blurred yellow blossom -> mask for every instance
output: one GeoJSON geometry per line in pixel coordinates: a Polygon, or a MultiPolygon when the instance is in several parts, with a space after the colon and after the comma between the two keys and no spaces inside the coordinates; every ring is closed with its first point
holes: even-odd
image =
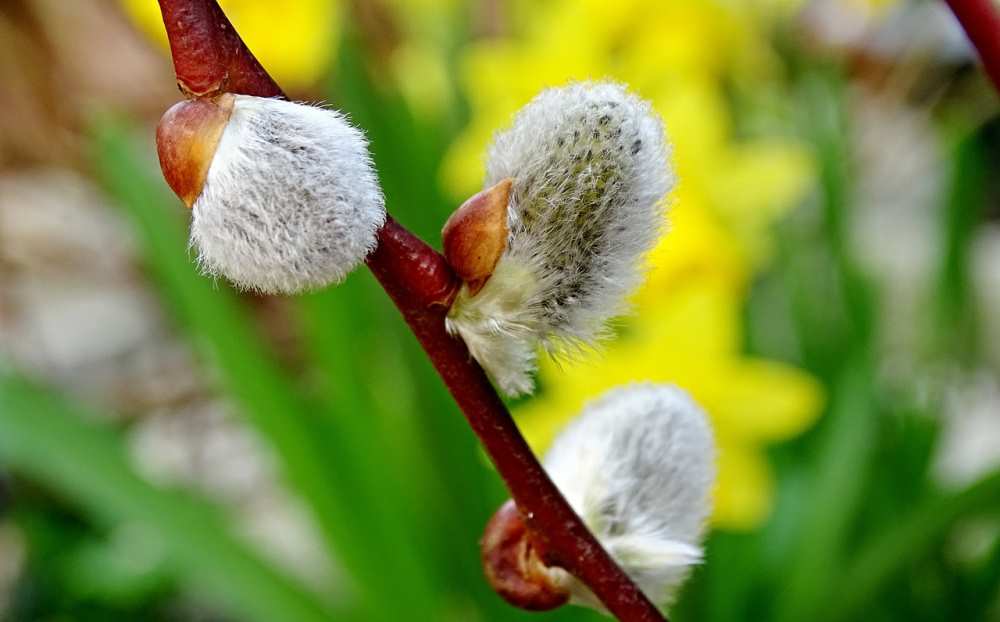
{"type": "Polygon", "coordinates": [[[472,112],[470,125],[453,146],[442,170],[446,185],[460,197],[476,191],[481,184],[483,155],[493,131],[506,125],[514,112],[542,89],[575,80],[611,78],[622,81],[651,101],[666,121],[680,183],[672,195],[670,232],[651,255],[649,280],[634,299],[636,314],[628,323],[623,336],[598,355],[564,363],[543,362],[540,373],[544,394],[520,407],[518,416],[530,441],[541,450],[585,402],[611,387],[640,379],[675,383],[692,393],[711,416],[721,448],[714,523],[729,528],[751,528],[770,512],[773,485],[764,446],[800,434],[817,418],[822,406],[822,390],[810,376],[789,366],[743,355],[740,313],[752,271],[769,257],[769,228],[812,187],[813,169],[809,151],[793,139],[772,136],[737,139],[727,89],[734,84],[753,84],[757,89],[779,88],[781,66],[745,9],[721,2],[686,2],[682,0],[556,0],[542,4],[535,3],[511,36],[480,42],[467,51],[463,81],[472,112]]]}
{"type": "MultiPolygon", "coordinates": [[[[268,0],[219,0],[220,5],[252,51],[279,83],[289,90],[301,89],[309,86],[319,79],[335,51],[338,43],[341,3],[329,0],[297,0],[293,2],[275,2],[268,0]]],[[[151,0],[121,0],[123,7],[145,33],[160,42],[166,48],[167,42],[158,3],[151,0]]]]}
{"type": "Polygon", "coordinates": [[[546,446],[566,422],[582,409],[585,402],[611,388],[637,380],[677,384],[687,390],[709,412],[720,449],[719,480],[716,492],[714,522],[728,528],[751,528],[767,517],[771,500],[770,471],[762,451],[766,444],[795,436],[814,419],[821,406],[821,389],[811,377],[787,365],[742,355],[738,293],[723,281],[703,282],[700,275],[693,275],[678,284],[653,308],[644,308],[627,334],[598,356],[565,366],[544,358],[540,371],[546,387],[543,396],[522,406],[517,412],[525,433],[536,447],[546,446]]]}

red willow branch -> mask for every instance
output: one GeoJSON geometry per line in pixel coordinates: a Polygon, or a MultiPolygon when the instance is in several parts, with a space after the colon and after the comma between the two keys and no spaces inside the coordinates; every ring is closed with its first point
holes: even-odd
{"type": "Polygon", "coordinates": [[[285,97],[282,90],[253,55],[215,0],[158,0],[167,33],[179,88],[187,95],[195,97],[211,96],[225,92],[266,97],[285,97]]]}
{"type": "MultiPolygon", "coordinates": [[[[524,439],[508,411],[481,367],[470,355],[463,341],[446,333],[445,316],[460,282],[444,257],[389,217],[378,235],[378,248],[367,258],[367,264],[403,316],[472,427],[508,487],[526,525],[549,564],[563,568],[585,583],[610,612],[624,622],[665,622],[665,618],[601,546],[556,487],[524,439]]],[[[226,91],[261,96],[284,96],[282,91],[244,44],[214,0],[159,0],[171,45],[180,90],[192,96],[212,96],[226,91]]]]}
{"type": "Polygon", "coordinates": [[[464,343],[445,331],[445,317],[458,281],[443,257],[390,218],[379,234],[379,247],[368,257],[368,265],[401,312],[426,352],[506,483],[532,535],[546,553],[546,561],[569,571],[587,585],[608,609],[624,622],[662,622],[664,618],[603,548],[570,506],[549,477],[524,439],[508,411],[480,366],[470,355],[464,343]]]}
{"type": "Polygon", "coordinates": [[[994,0],[945,0],[964,29],[977,51],[987,74],[998,91],[1000,91],[1000,8],[994,0]]]}

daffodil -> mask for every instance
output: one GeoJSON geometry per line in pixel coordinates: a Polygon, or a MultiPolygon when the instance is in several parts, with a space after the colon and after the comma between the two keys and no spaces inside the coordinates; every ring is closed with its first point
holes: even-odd
{"type": "Polygon", "coordinates": [[[793,138],[773,135],[738,137],[728,89],[744,85],[781,92],[781,65],[747,11],[727,3],[674,0],[557,0],[515,12],[515,29],[509,36],[476,43],[466,53],[462,80],[472,113],[469,128],[457,139],[442,169],[445,184],[459,196],[469,195],[481,187],[483,152],[494,130],[507,124],[514,112],[542,89],[575,80],[611,78],[628,84],[664,117],[680,182],[670,199],[670,231],[650,255],[648,281],[633,299],[635,316],[626,322],[622,336],[600,352],[568,362],[543,361],[540,366],[541,396],[520,406],[517,415],[530,441],[540,450],[591,399],[610,388],[637,380],[676,384],[686,390],[707,410],[719,442],[719,481],[715,496],[714,524],[729,528],[752,528],[767,517],[773,497],[772,474],[764,452],[766,445],[798,435],[814,422],[822,407],[822,388],[809,376],[791,366],[743,354],[740,317],[750,277],[769,260],[771,225],[790,210],[812,185],[813,169],[809,151],[793,138]]]}
{"type": "Polygon", "coordinates": [[[546,447],[565,424],[592,398],[614,387],[639,380],[675,384],[687,390],[709,414],[719,445],[719,475],[715,498],[714,524],[733,529],[751,528],[768,516],[772,493],[771,473],[763,452],[767,444],[793,437],[814,420],[822,404],[822,390],[814,379],[791,366],[742,354],[738,296],[724,281],[701,283],[696,275],[688,282],[676,285],[655,307],[644,307],[626,335],[599,354],[562,366],[549,359],[540,364],[545,393],[518,409],[519,422],[535,447],[546,447]]]}

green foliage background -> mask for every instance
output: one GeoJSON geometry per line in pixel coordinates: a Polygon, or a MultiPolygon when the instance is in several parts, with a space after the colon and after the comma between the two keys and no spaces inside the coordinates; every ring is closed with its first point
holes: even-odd
{"type": "MultiPolygon", "coordinates": [[[[254,430],[274,450],[284,483],[307,504],[328,554],[345,572],[346,582],[319,593],[269,564],[234,531],[223,507],[197,493],[154,485],[137,473],[118,428],[95,422],[85,406],[68,401],[9,369],[0,373],[0,463],[16,477],[8,512],[27,535],[30,565],[9,615],[12,620],[169,620],[169,604],[180,592],[193,593],[209,605],[208,619],[273,621],[516,620],[597,620],[598,615],[575,607],[541,615],[516,612],[492,594],[481,577],[476,546],[484,523],[506,495],[430,365],[371,276],[359,270],[344,285],[294,300],[292,319],[307,363],[294,374],[278,361],[237,294],[197,274],[187,252],[186,218],[158,175],[148,130],[109,112],[93,120],[91,146],[94,173],[134,227],[149,272],[178,324],[254,430]]],[[[876,383],[879,292],[858,266],[846,238],[852,177],[842,69],[802,55],[795,80],[801,128],[819,157],[821,184],[810,208],[820,219],[792,218],[780,228],[780,259],[752,291],[746,316],[749,349],[780,359],[783,353],[755,324],[774,299],[790,300],[788,316],[764,320],[788,323],[806,356],[798,363],[822,380],[830,392],[829,407],[816,430],[771,452],[779,480],[777,511],[755,533],[712,533],[706,558],[674,608],[672,619],[683,621],[981,620],[996,614],[1000,576],[1000,538],[977,564],[961,563],[948,553],[957,528],[970,519],[1000,518],[1000,473],[989,474],[962,491],[942,492],[928,473],[939,434],[939,420],[876,383]]],[[[327,87],[329,98],[368,131],[389,207],[398,218],[430,241],[452,208],[434,183],[442,156],[463,120],[461,106],[445,121],[430,124],[413,116],[399,97],[371,82],[356,38],[346,36],[327,87]]],[[[974,359],[977,332],[967,275],[970,233],[982,219],[996,135],[980,128],[955,127],[949,199],[939,206],[944,240],[936,308],[926,309],[931,355],[957,361],[974,359]]]]}

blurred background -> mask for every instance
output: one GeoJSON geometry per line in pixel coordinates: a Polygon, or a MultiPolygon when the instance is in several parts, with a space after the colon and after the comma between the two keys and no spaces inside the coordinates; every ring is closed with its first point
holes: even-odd
{"type": "MultiPolygon", "coordinates": [[[[484,150],[494,132],[540,89],[576,79],[620,79],[653,103],[666,122],[681,183],[671,197],[670,230],[652,256],[648,282],[603,353],[569,363],[544,363],[539,395],[511,406],[540,452],[588,399],[632,379],[677,383],[707,408],[718,438],[720,475],[707,554],[671,612],[678,621],[1000,620],[1000,208],[998,100],[944,3],[890,0],[297,0],[222,0],[222,5],[257,56],[293,97],[343,108],[367,132],[392,215],[435,245],[447,214],[482,185],[484,150]]],[[[599,620],[598,614],[572,607],[541,615],[514,611],[489,591],[480,573],[477,542],[487,519],[507,496],[462,418],[388,299],[363,269],[339,287],[293,299],[246,296],[196,273],[186,239],[188,213],[167,189],[156,166],[152,127],[178,97],[155,0],[3,0],[0,4],[0,414],[0,620],[438,621],[599,620]]]]}

